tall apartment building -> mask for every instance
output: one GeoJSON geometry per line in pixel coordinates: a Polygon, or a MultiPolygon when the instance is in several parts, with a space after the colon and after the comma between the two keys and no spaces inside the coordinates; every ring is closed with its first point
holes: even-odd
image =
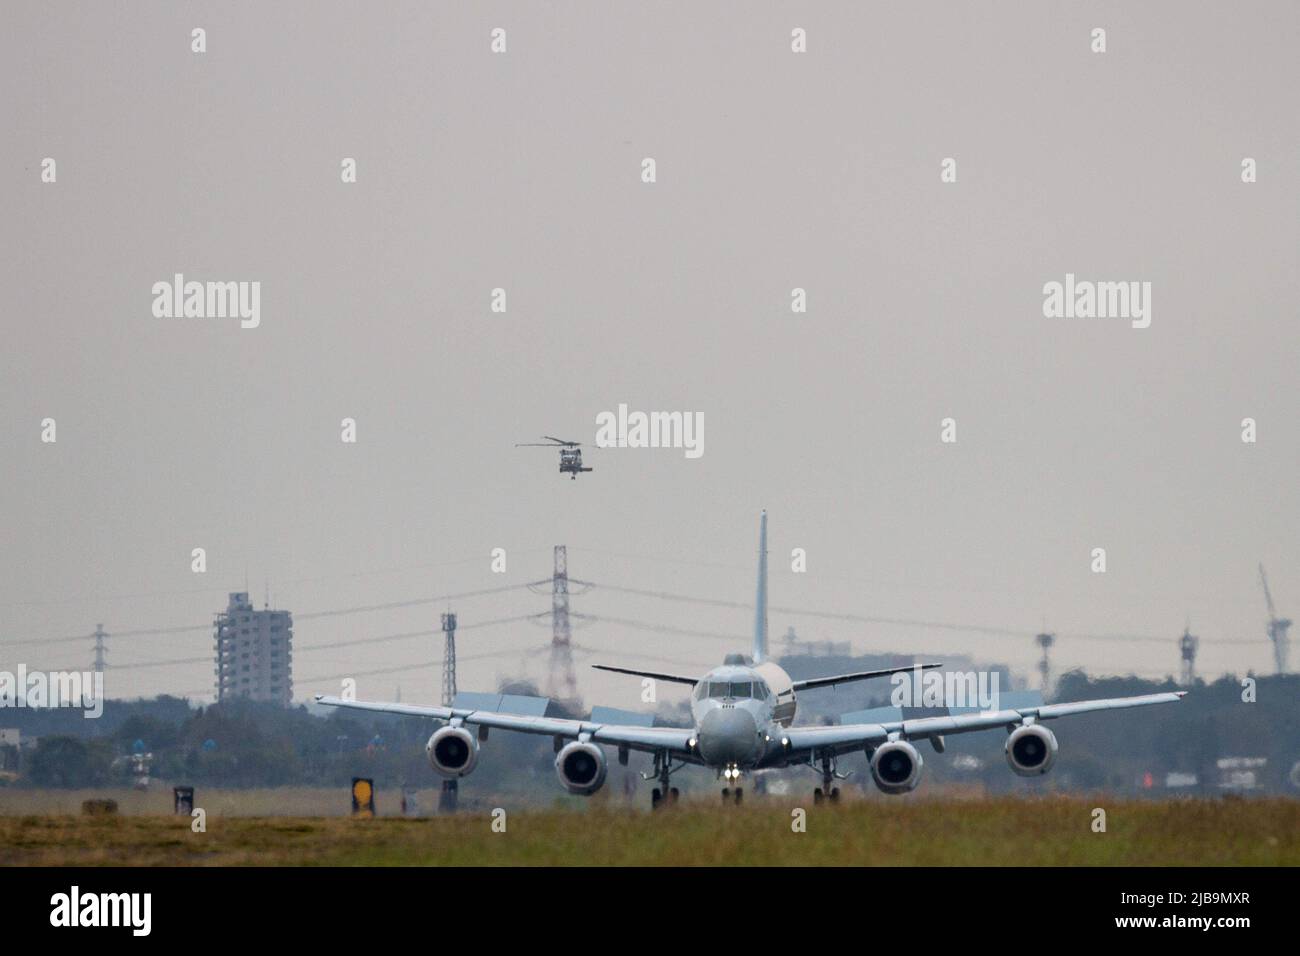
{"type": "Polygon", "coordinates": [[[227,609],[216,617],[214,627],[216,662],[216,688],[218,701],[240,698],[290,705],[292,698],[291,662],[292,658],[292,620],[290,612],[281,610],[254,610],[246,592],[230,593],[227,609]]]}

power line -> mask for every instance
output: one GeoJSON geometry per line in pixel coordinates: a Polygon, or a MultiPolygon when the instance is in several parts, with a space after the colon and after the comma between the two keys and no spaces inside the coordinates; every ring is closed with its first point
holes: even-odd
{"type": "MultiPolygon", "coordinates": [[[[878,616],[775,606],[772,611],[790,616],[1014,637],[1022,637],[1030,632],[1021,629],[908,618],[878,616]]],[[[554,578],[445,595],[295,614],[298,621],[446,602],[554,585],[554,578]]],[[[619,617],[570,613],[575,622],[600,622],[644,631],[734,642],[743,635],[666,625],[619,617]]],[[[603,588],[608,591],[677,602],[740,610],[753,610],[749,603],[570,579],[570,584],[579,588],[603,588]]],[[[421,630],[295,647],[299,653],[428,637],[442,632],[435,630],[421,630]]],[[[1145,635],[1066,633],[1062,635],[1069,640],[1166,643],[1169,638],[1145,635]]],[[[211,624],[114,631],[113,636],[139,636],[211,631],[211,624]]],[[[114,669],[125,670],[211,662],[209,656],[120,663],[114,669]]],[[[542,612],[469,623],[458,629],[484,628],[553,617],[553,613],[542,612]]],[[[62,638],[20,640],[0,644],[4,648],[33,644],[55,644],[90,640],[94,635],[80,635],[62,638]]],[[[1265,639],[1223,639],[1205,643],[1241,646],[1267,644],[1265,639]]],[[[405,671],[423,665],[403,665],[348,676],[367,676],[405,671]]],[[[527,656],[541,651],[504,651],[460,658],[466,660],[521,653],[527,656]]]]}
{"type": "MultiPolygon", "coordinates": [[[[296,654],[334,648],[382,643],[393,641],[434,636],[442,633],[442,629],[405,632],[365,638],[350,639],[322,644],[316,644],[301,646],[295,645],[294,650],[296,654]]],[[[471,623],[457,626],[461,631],[527,621],[547,616],[547,611],[537,614],[521,615],[471,623]]]]}
{"type": "MultiPolygon", "coordinates": [[[[210,654],[202,657],[178,658],[159,660],[154,660],[113,665],[111,672],[115,673],[126,670],[148,668],[173,665],[200,663],[212,664],[213,658],[210,654]]],[[[60,667],[49,667],[37,668],[28,666],[27,670],[31,672],[58,673],[78,673],[82,670],[80,666],[60,667]]]]}
{"type": "MultiPolygon", "coordinates": [[[[0,602],[0,607],[65,606],[71,604],[146,598],[228,593],[226,588],[220,587],[197,588],[112,594],[108,595],[85,595],[69,598],[0,602]]],[[[484,560],[482,556],[474,556],[427,564],[374,570],[321,575],[278,582],[277,588],[335,580],[346,580],[468,564],[484,560]]],[[[514,554],[528,554],[550,549],[542,547],[524,549],[511,549],[514,554]]]]}
{"type": "Polygon", "coordinates": [[[213,656],[209,654],[201,657],[179,658],[138,662],[123,664],[115,664],[113,668],[115,672],[120,670],[148,668],[173,665],[197,663],[213,664],[213,656]]]}
{"type": "MultiPolygon", "coordinates": [[[[794,616],[875,624],[883,624],[1015,637],[1022,637],[1030,632],[1026,629],[893,617],[875,616],[844,612],[831,612],[782,606],[771,606],[770,611],[794,616]]],[[[753,610],[753,605],[748,603],[598,583],[574,579],[573,583],[606,590],[663,600],[742,610],[753,610]]],[[[1085,640],[1165,643],[1169,640],[1166,636],[1111,634],[1065,633],[1071,639],[1085,640]]],[[[1266,643],[1262,640],[1222,639],[1209,643],[1249,645],[1266,643]]]]}
{"type": "MultiPolygon", "coordinates": [[[[542,581],[502,586],[472,591],[370,605],[364,605],[321,611],[292,614],[295,621],[323,618],[417,606],[490,595],[528,588],[544,583],[549,584],[549,578],[542,581]]],[[[212,623],[157,628],[117,630],[112,631],[113,637],[135,637],[212,631],[212,623]]],[[[34,644],[54,644],[84,641],[94,636],[83,634],[64,637],[39,639],[33,638],[0,642],[0,647],[13,647],[34,644]]]]}
{"type": "MultiPolygon", "coordinates": [[[[999,636],[1022,637],[1029,633],[1026,629],[921,619],[822,611],[784,606],[772,606],[771,611],[798,617],[943,630],[999,636]]],[[[553,584],[552,578],[444,595],[294,614],[295,621],[375,612],[492,595],[526,588],[532,590],[553,584]]],[[[754,605],[742,602],[570,579],[572,585],[669,601],[740,610],[752,610],[754,605]]],[[[114,630],[113,637],[152,636],[210,631],[212,624],[114,630]]],[[[1077,640],[1165,643],[1168,637],[1150,635],[1106,634],[1063,632],[1063,636],[1077,640]]],[[[14,647],[35,644],[47,645],[85,641],[94,635],[84,635],[0,642],[1,647],[14,647]]],[[[1206,643],[1229,645],[1254,645],[1268,643],[1262,639],[1217,639],[1206,643]]],[[[662,628],[667,632],[713,638],[732,637],[715,633],[662,628]]],[[[637,624],[611,618],[604,618],[611,623],[637,624]]],[[[430,632],[412,632],[412,636],[428,636],[430,632]]]]}
{"type": "MultiPolygon", "coordinates": [[[[433,666],[426,661],[418,665],[398,665],[361,672],[354,671],[313,677],[300,677],[295,674],[295,684],[306,684],[340,680],[351,678],[374,676],[410,671],[433,666]]],[[[479,653],[472,655],[462,655],[457,659],[461,662],[515,656],[523,658],[535,656],[549,651],[549,645],[527,650],[512,649],[479,653]]]]}
{"type": "MultiPolygon", "coordinates": [[[[431,666],[427,661],[416,664],[397,665],[365,671],[356,671],[311,677],[302,677],[295,675],[295,684],[305,684],[373,676],[379,676],[397,673],[406,673],[431,666]]],[[[522,658],[532,657],[548,651],[549,645],[522,651],[514,649],[486,652],[470,655],[461,655],[458,660],[463,661],[483,660],[517,655],[522,658]]],[[[183,698],[194,696],[213,694],[212,688],[200,690],[186,690],[168,695],[183,698]]]]}
{"type": "Polygon", "coordinates": [[[744,643],[744,638],[732,633],[707,631],[669,626],[604,615],[593,615],[574,613],[572,617],[586,622],[614,624],[640,630],[710,639],[724,640],[735,643],[744,643]]]}
{"type": "Polygon", "coordinates": [[[530,582],[523,584],[508,585],[460,593],[379,604],[358,606],[334,610],[302,613],[294,613],[295,621],[409,607],[465,599],[523,589],[542,582],[530,582]]]}
{"type": "MultiPolygon", "coordinates": [[[[871,578],[818,571],[816,577],[820,580],[845,581],[871,588],[928,592],[1012,595],[1023,599],[1026,595],[1046,597],[1045,592],[992,586],[961,587],[949,585],[916,584],[908,581],[871,578]]],[[[694,561],[662,555],[617,551],[586,547],[570,547],[573,551],[617,558],[647,561],[684,567],[701,567],[737,571],[753,576],[753,564],[729,564],[718,562],[694,561]]],[[[1154,603],[1175,599],[1145,589],[1137,592],[1121,592],[1116,599],[1131,603],[1154,603]]],[[[1220,605],[1230,604],[1239,607],[1252,606],[1254,602],[1245,598],[1216,596],[1213,603],[1220,605]]],[[[1202,593],[1199,598],[1208,604],[1210,598],[1202,593]]],[[[1016,632],[1018,636],[1023,636],[1023,632],[1016,632]]]]}
{"type": "MultiPolygon", "coordinates": [[[[415,638],[423,638],[442,633],[440,630],[423,630],[352,639],[328,643],[294,647],[295,654],[352,646],[376,644],[415,638]]],[[[203,663],[212,663],[212,655],[200,657],[179,658],[115,664],[114,671],[172,665],[203,663]]],[[[498,626],[505,624],[522,622],[549,616],[549,611],[537,614],[523,615],[476,622],[462,626],[460,630],[498,626]]],[[[78,670],[78,668],[45,668],[46,671],[78,670]]],[[[472,657],[461,657],[472,661],[472,657]]]]}
{"type": "MultiPolygon", "coordinates": [[[[427,665],[423,663],[419,665],[398,665],[364,671],[356,671],[312,677],[295,677],[295,684],[317,684],[342,680],[410,672],[427,665]]],[[[515,656],[522,658],[535,657],[550,650],[548,645],[522,651],[513,649],[458,656],[458,662],[482,660],[515,656]]],[[[204,690],[188,690],[169,695],[183,698],[213,693],[211,689],[204,690]]]]}

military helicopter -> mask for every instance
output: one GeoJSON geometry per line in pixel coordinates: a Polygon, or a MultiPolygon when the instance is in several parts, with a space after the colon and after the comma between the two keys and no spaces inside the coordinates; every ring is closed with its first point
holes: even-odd
{"type": "Polygon", "coordinates": [[[577,474],[583,472],[592,472],[592,468],[583,466],[579,442],[566,441],[550,436],[542,436],[548,441],[536,443],[517,443],[515,447],[539,447],[558,448],[560,456],[559,470],[561,474],[569,473],[572,480],[576,480],[577,474]]]}

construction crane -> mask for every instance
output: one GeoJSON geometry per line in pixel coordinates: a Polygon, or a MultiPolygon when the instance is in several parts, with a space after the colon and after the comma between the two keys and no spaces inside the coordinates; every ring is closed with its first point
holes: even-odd
{"type": "Polygon", "coordinates": [[[1289,619],[1278,617],[1269,588],[1265,571],[1262,562],[1259,567],[1260,578],[1266,600],[1267,609],[1269,614],[1268,633],[1269,639],[1273,644],[1277,674],[1287,674],[1289,641],[1288,631],[1293,622],[1289,619]]]}

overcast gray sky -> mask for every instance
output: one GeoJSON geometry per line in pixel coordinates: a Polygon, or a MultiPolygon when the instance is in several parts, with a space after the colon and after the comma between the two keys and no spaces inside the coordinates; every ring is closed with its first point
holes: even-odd
{"type": "MultiPolygon", "coordinates": [[[[1299,351],[1300,148],[1296,4],[427,3],[131,4],[9,2],[0,16],[5,348],[0,353],[0,667],[88,667],[90,641],[14,644],[89,633],[204,625],[243,586],[296,613],[295,696],[337,690],[337,675],[407,668],[358,680],[361,696],[436,697],[441,643],[432,636],[316,650],[312,646],[435,628],[442,604],[315,618],[305,614],[520,583],[549,575],[552,545],[569,545],[571,575],[606,584],[751,602],[758,509],[769,509],[774,605],[989,627],[1009,634],[771,615],[772,632],[851,641],[858,650],[959,654],[1029,668],[1041,626],[1059,631],[1058,661],[1105,673],[1176,673],[1176,639],[1189,615],[1205,673],[1273,668],[1256,565],[1265,562],[1280,610],[1300,616],[1299,351]],[[619,406],[703,414],[705,455],[642,449],[589,450],[593,474],[561,479],[552,451],[512,447],[547,433],[591,442],[597,414],[619,406]],[[154,318],[151,286],[180,272],[192,280],[261,281],[261,327],[242,331],[237,320],[154,318]],[[1043,283],[1079,278],[1152,283],[1152,323],[1043,317],[1043,283]],[[942,418],[957,419],[957,444],[939,443],[942,418]],[[807,549],[808,573],[790,572],[791,548],[807,549]],[[341,418],[357,419],[357,444],[340,442],[341,418]],[[1107,548],[1108,573],[1090,572],[1092,548],[1107,548]],[[492,288],[507,289],[508,313],[489,311],[492,288]],[[190,52],[191,28],[207,29],[207,53],[190,52]],[[1107,53],[1090,52],[1091,28],[1107,29],[1107,53]],[[792,288],[807,289],[808,313],[790,312],[792,288]],[[358,182],[340,182],[342,158],[357,158],[358,182]],[[1258,443],[1240,441],[1242,418],[1258,420],[1258,443]],[[1241,183],[1242,158],[1257,159],[1258,183],[1241,183]],[[190,572],[193,547],[207,549],[207,574],[190,572]],[[490,52],[491,28],[507,30],[507,53],[490,52]],[[957,183],[939,182],[944,157],[957,159],[957,183]],[[793,28],[807,29],[807,54],[790,52],[793,28]],[[658,182],[640,182],[642,158],[656,159],[658,182]],[[495,547],[507,549],[507,573],[490,573],[495,547]],[[43,158],[57,160],[57,183],[41,183],[43,158]],[[57,419],[57,443],[40,442],[45,417],[57,419]]],[[[575,630],[581,687],[597,702],[635,704],[635,682],[590,674],[595,659],[702,669],[749,643],[749,612],[596,590],[573,598],[575,612],[735,636],[734,642],[594,621],[575,630]]],[[[515,591],[460,601],[462,687],[484,688],[506,674],[545,675],[546,625],[466,625],[547,610],[546,596],[515,591]]],[[[111,639],[110,663],[187,662],[110,671],[109,694],[211,693],[211,636],[201,630],[111,639]]]]}

